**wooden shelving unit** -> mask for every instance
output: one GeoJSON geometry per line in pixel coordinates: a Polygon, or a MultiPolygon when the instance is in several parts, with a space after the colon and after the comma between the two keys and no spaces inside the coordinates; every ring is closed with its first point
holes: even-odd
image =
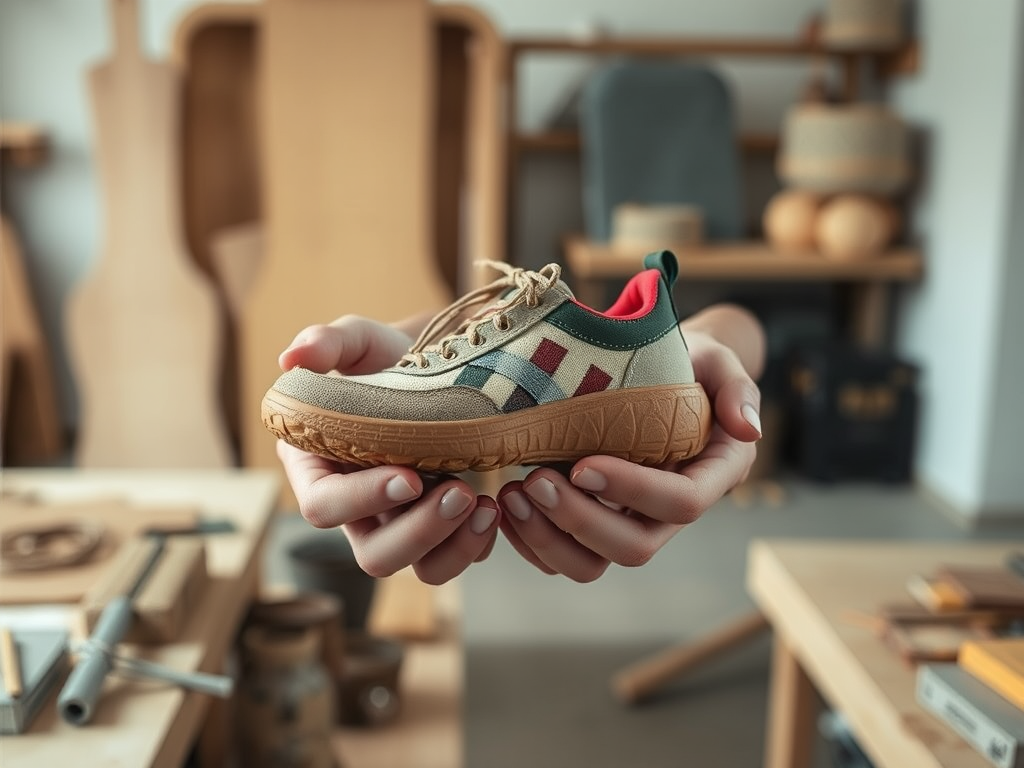
{"type": "MultiPolygon", "coordinates": [[[[677,37],[670,38],[626,37],[585,40],[566,37],[540,37],[536,38],[516,38],[508,41],[508,86],[506,90],[510,161],[516,161],[519,153],[527,151],[577,151],[579,146],[579,136],[573,131],[558,131],[523,134],[518,130],[517,111],[518,69],[520,61],[526,56],[540,54],[583,55],[600,56],[625,55],[649,57],[697,57],[803,59],[825,59],[839,64],[843,81],[842,98],[847,101],[857,98],[860,91],[861,64],[866,59],[872,61],[876,75],[887,78],[916,71],[919,58],[917,44],[912,40],[896,51],[836,51],[827,49],[817,42],[803,39],[677,37]]],[[[778,136],[761,134],[739,136],[741,148],[746,151],[771,152],[778,147],[778,136]]]]}
{"type": "MultiPolygon", "coordinates": [[[[508,81],[506,86],[509,226],[516,227],[517,179],[522,158],[531,153],[580,152],[580,137],[574,130],[523,132],[518,127],[518,71],[522,58],[533,55],[561,55],[730,58],[826,60],[839,69],[842,101],[853,101],[860,97],[865,73],[880,81],[917,71],[920,50],[913,39],[895,51],[830,50],[811,39],[675,37],[669,38],[627,37],[586,40],[563,37],[509,39],[508,43],[508,81]]],[[[817,254],[788,254],[777,252],[765,243],[753,241],[676,248],[682,279],[738,281],[750,280],[842,283],[847,294],[852,337],[868,346],[880,346],[888,325],[888,291],[893,284],[918,281],[923,273],[923,255],[915,248],[897,247],[872,260],[844,262],[829,260],[817,254]]],[[[636,271],[643,255],[639,250],[622,249],[573,235],[564,239],[565,259],[582,291],[580,297],[598,299],[602,281],[625,278],[636,271]]],[[[772,154],[779,148],[778,134],[739,134],[738,145],[745,154],[772,154]]]]}
{"type": "MultiPolygon", "coordinates": [[[[755,280],[865,282],[902,282],[919,280],[924,272],[920,250],[908,247],[895,248],[871,259],[843,261],[828,259],[814,252],[798,253],[776,251],[762,241],[710,243],[697,247],[684,245],[668,246],[679,257],[680,277],[698,280],[755,280]]],[[[574,277],[586,280],[624,278],[636,272],[646,251],[641,248],[624,248],[602,243],[593,243],[580,236],[569,236],[565,242],[565,253],[574,277]]]]}
{"type": "MultiPolygon", "coordinates": [[[[862,346],[877,348],[883,345],[889,324],[889,290],[894,284],[920,281],[924,270],[923,256],[918,249],[906,247],[893,248],[872,259],[844,261],[828,259],[814,252],[792,253],[777,251],[762,241],[744,241],[688,246],[668,246],[678,258],[681,279],[695,281],[720,281],[733,282],[752,281],[827,282],[839,284],[845,293],[851,339],[862,346]]],[[[606,281],[627,278],[636,272],[646,251],[643,247],[627,248],[589,241],[580,234],[566,237],[564,245],[567,262],[573,274],[578,298],[586,304],[599,307],[603,302],[603,289],[606,281]]]]}

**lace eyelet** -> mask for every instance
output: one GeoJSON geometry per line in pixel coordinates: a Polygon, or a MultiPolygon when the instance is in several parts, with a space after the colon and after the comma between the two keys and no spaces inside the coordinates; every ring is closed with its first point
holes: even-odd
{"type": "Polygon", "coordinates": [[[444,360],[449,361],[455,359],[458,355],[457,351],[451,350],[450,354],[446,353],[442,353],[441,356],[444,360]]]}

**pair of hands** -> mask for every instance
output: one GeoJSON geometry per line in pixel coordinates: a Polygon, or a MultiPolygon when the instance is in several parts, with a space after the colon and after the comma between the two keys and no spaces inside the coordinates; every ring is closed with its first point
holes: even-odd
{"type": "MultiPolygon", "coordinates": [[[[349,539],[360,567],[372,576],[384,577],[410,565],[422,582],[442,584],[488,556],[500,530],[521,556],[545,573],[562,574],[581,583],[596,580],[613,563],[632,567],[647,563],[667,541],[745,478],[755,457],[754,441],[761,437],[757,412],[761,397],[739,354],[709,332],[714,326],[698,320],[682,323],[697,380],[702,383],[713,406],[716,422],[705,450],[694,459],[657,468],[645,467],[609,456],[592,456],[579,460],[564,473],[550,466],[533,470],[522,480],[505,484],[494,499],[477,494],[465,480],[451,476],[422,476],[411,468],[392,466],[362,468],[338,463],[304,452],[279,440],[277,450],[304,519],[317,528],[341,527],[349,539]]],[[[407,351],[412,339],[398,328],[348,315],[328,325],[312,326],[301,332],[278,360],[283,371],[299,366],[318,372],[371,373],[391,365],[407,351]]]]}

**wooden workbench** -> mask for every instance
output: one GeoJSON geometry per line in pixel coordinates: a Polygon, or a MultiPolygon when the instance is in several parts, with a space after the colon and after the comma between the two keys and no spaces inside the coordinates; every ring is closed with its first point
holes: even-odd
{"type": "MultiPolygon", "coordinates": [[[[269,471],[16,470],[0,473],[0,483],[5,492],[33,492],[44,498],[63,501],[100,497],[119,497],[140,505],[196,505],[205,516],[233,521],[236,531],[205,536],[210,584],[200,608],[192,617],[179,641],[157,646],[122,646],[122,651],[181,670],[221,673],[236,632],[259,585],[260,555],[279,491],[277,475],[269,471]]],[[[83,727],[70,726],[59,719],[54,702],[46,704],[26,734],[3,738],[2,763],[10,768],[41,768],[45,766],[154,766],[170,768],[182,765],[198,738],[202,764],[223,767],[226,753],[226,716],[221,701],[162,683],[109,677],[91,723],[83,727]]]]}

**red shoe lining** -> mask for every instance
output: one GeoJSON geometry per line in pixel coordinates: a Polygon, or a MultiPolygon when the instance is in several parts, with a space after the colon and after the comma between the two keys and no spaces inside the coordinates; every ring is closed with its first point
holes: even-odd
{"type": "Polygon", "coordinates": [[[637,319],[646,315],[653,309],[656,303],[658,294],[658,285],[661,274],[658,269],[649,269],[635,275],[629,281],[616,301],[608,310],[602,312],[575,301],[579,306],[595,314],[609,319],[620,320],[630,320],[637,319]]]}

